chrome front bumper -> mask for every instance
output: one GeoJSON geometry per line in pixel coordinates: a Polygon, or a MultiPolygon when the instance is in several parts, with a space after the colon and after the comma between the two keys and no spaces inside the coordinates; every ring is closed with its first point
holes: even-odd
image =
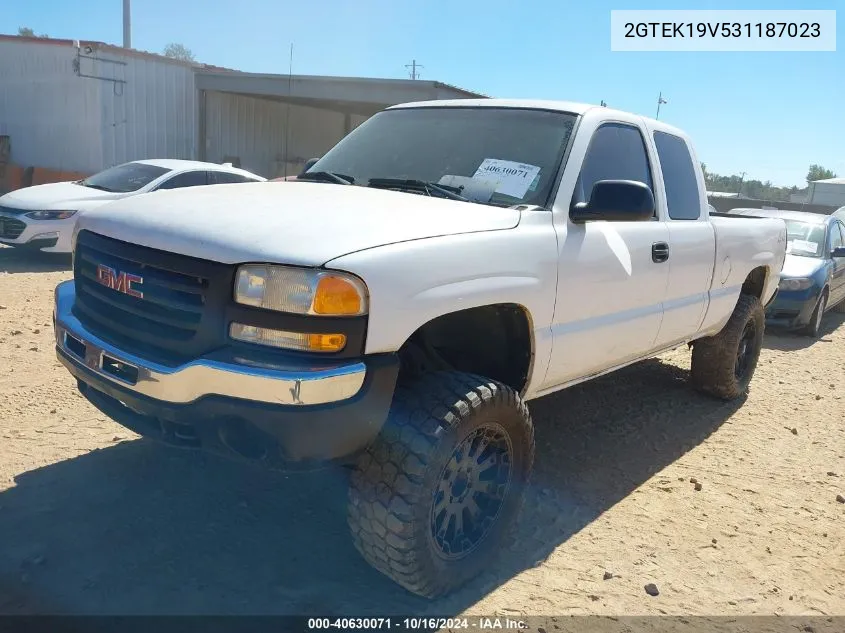
{"type": "Polygon", "coordinates": [[[367,369],[363,362],[344,362],[326,366],[311,367],[300,364],[260,364],[242,358],[226,363],[206,356],[177,367],[165,366],[125,352],[101,339],[87,329],[72,313],[75,296],[74,281],[65,281],[55,288],[54,320],[58,359],[69,369],[74,365],[92,372],[102,379],[122,388],[153,399],[174,404],[188,404],[210,394],[276,405],[318,405],[346,400],[358,394],[365,380],[367,369]]]}

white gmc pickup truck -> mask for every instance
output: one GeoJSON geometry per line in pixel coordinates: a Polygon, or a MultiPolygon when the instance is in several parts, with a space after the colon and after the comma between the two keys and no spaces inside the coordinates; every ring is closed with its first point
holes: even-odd
{"type": "Polygon", "coordinates": [[[80,391],[100,410],[142,435],[289,468],[340,461],[351,468],[348,519],[355,545],[369,563],[412,592],[429,597],[444,594],[478,575],[510,534],[534,459],[534,431],[526,402],[684,344],[692,345],[691,385],[720,399],[738,398],[747,390],[761,350],[765,306],[775,295],[786,246],[785,224],[773,219],[710,217],[699,161],[686,134],[666,124],[606,108],[569,103],[488,99],[417,103],[392,107],[367,120],[293,182],[214,185],[120,200],[81,216],[75,233],[74,278],[56,287],[54,319],[58,357],[77,380],[80,391]]]}

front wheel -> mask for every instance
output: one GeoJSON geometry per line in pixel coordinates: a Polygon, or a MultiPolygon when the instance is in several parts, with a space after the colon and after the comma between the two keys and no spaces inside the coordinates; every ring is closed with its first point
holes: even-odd
{"type": "Polygon", "coordinates": [[[456,372],[430,373],[408,387],[398,388],[389,418],[377,440],[360,459],[349,483],[348,521],[355,546],[368,563],[411,592],[432,599],[469,582],[493,562],[513,528],[534,460],[534,433],[527,407],[515,391],[500,383],[474,375],[456,372]]]}
{"type": "Polygon", "coordinates": [[[716,335],[695,341],[693,348],[691,372],[691,380],[697,390],[724,400],[732,400],[746,393],[757,364],[762,346],[765,323],[765,314],[760,300],[753,295],[741,294],[733,313],[724,328],[716,335]]]}
{"type": "Polygon", "coordinates": [[[821,324],[827,305],[827,293],[823,291],[808,324],[800,331],[811,338],[818,338],[821,330],[821,324]]]}

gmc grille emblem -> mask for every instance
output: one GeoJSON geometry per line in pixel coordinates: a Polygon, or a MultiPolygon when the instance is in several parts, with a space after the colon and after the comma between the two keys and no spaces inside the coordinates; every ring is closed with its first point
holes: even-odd
{"type": "Polygon", "coordinates": [[[124,272],[119,272],[112,268],[101,264],[97,266],[97,281],[101,284],[113,290],[141,299],[144,297],[143,292],[132,287],[135,284],[142,284],[144,279],[140,276],[124,272]]]}

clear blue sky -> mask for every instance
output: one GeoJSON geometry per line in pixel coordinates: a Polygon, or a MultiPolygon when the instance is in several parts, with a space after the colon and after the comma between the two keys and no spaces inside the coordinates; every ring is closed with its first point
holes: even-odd
{"type": "MultiPolygon", "coordinates": [[[[399,78],[407,77],[405,65],[415,58],[423,66],[420,77],[452,84],[492,96],[560,99],[597,103],[603,99],[611,106],[654,117],[659,91],[670,102],[661,108],[661,118],[688,131],[694,138],[701,158],[711,171],[723,174],[740,173],[779,185],[803,185],[809,163],[819,163],[845,177],[845,10],[838,12],[837,53],[627,53],[610,51],[610,9],[845,9],[843,0],[799,0],[664,2],[537,0],[522,3],[498,0],[330,0],[317,2],[273,0],[132,0],[132,47],[159,53],[170,42],[180,42],[192,50],[199,61],[251,72],[287,73],[290,43],[294,44],[293,73],[399,78]]],[[[1,0],[0,33],[14,33],[23,25],[52,37],[122,43],[122,0],[32,0],[25,2],[1,0]]]]}

